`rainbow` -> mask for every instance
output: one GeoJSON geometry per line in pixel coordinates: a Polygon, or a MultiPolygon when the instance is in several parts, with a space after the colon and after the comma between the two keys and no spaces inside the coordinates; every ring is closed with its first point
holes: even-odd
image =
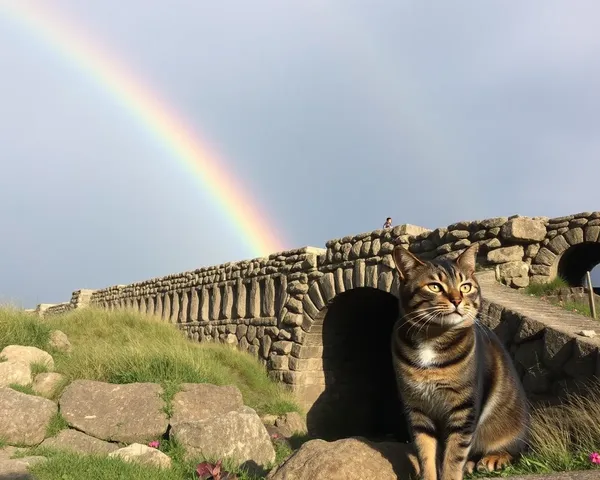
{"type": "Polygon", "coordinates": [[[34,6],[24,0],[5,2],[0,0],[0,10],[21,27],[36,34],[46,44],[84,71],[120,102],[146,127],[155,138],[163,143],[177,160],[209,191],[235,229],[239,231],[241,239],[251,249],[252,255],[261,256],[284,250],[283,243],[265,214],[240,184],[222,159],[193,130],[187,121],[163,99],[130,71],[111,53],[105,52],[72,23],[42,8],[40,2],[34,6]]]}

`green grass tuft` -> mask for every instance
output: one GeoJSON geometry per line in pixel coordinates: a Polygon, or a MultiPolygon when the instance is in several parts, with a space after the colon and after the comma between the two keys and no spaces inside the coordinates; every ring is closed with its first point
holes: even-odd
{"type": "Polygon", "coordinates": [[[48,373],[50,370],[46,364],[38,362],[34,362],[30,364],[31,373],[34,376],[40,373],[48,373]]]}
{"type": "Polygon", "coordinates": [[[69,425],[62,415],[58,411],[51,419],[46,429],[46,438],[53,437],[57,435],[61,430],[67,429],[69,425]]]}
{"type": "Polygon", "coordinates": [[[525,290],[526,293],[537,296],[543,296],[550,295],[558,290],[562,288],[568,288],[569,284],[561,277],[557,276],[556,278],[549,282],[545,283],[530,283],[525,290]]]}
{"type": "Polygon", "coordinates": [[[9,345],[15,345],[34,346],[43,349],[47,348],[50,335],[52,329],[48,323],[43,322],[38,318],[18,309],[10,307],[2,307],[0,310],[0,350],[9,345]]]}
{"type": "Polygon", "coordinates": [[[14,384],[10,384],[9,387],[10,388],[14,390],[25,394],[32,395],[36,395],[32,388],[31,384],[26,385],[14,384]]]}

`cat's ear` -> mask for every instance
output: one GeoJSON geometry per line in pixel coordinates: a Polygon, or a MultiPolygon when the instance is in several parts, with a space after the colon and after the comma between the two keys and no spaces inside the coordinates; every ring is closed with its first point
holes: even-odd
{"type": "Polygon", "coordinates": [[[456,260],[457,265],[469,275],[471,275],[475,272],[476,264],[476,259],[477,253],[479,249],[479,244],[475,243],[468,247],[456,260]]]}
{"type": "Polygon", "coordinates": [[[394,248],[393,255],[394,261],[401,280],[405,280],[409,276],[411,271],[420,266],[425,264],[417,258],[402,246],[399,245],[394,248]]]}

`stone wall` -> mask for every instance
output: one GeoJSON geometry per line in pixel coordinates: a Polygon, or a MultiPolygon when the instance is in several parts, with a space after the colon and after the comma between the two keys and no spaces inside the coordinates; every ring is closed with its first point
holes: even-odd
{"type": "MultiPolygon", "coordinates": [[[[273,254],[268,257],[204,268],[126,285],[118,285],[98,290],[81,290],[74,293],[70,302],[53,306],[38,306],[39,315],[55,314],[90,305],[111,310],[126,308],[157,316],[183,330],[194,341],[216,341],[228,344],[257,355],[266,366],[272,376],[290,385],[310,407],[326,386],[326,374],[323,370],[323,322],[328,306],[337,296],[359,288],[372,288],[397,296],[399,284],[391,254],[395,245],[399,244],[425,259],[454,258],[473,242],[480,245],[478,262],[481,268],[494,270],[499,281],[513,288],[524,288],[532,281],[549,281],[562,269],[569,267],[574,278],[594,261],[600,262],[600,211],[553,219],[515,216],[456,223],[444,228],[429,230],[411,225],[403,225],[387,230],[378,230],[328,241],[325,249],[309,247],[273,254]]],[[[538,351],[539,343],[528,345],[526,349],[538,351]]],[[[560,376],[553,376],[549,384],[561,381],[560,376]]],[[[533,379],[524,376],[524,381],[531,383],[533,379]]],[[[509,325],[513,320],[501,320],[509,325]]]]}
{"type": "Polygon", "coordinates": [[[577,380],[589,380],[600,373],[600,365],[598,365],[598,341],[582,337],[574,337],[551,328],[535,319],[504,307],[497,303],[483,301],[481,320],[499,335],[512,357],[528,397],[531,401],[552,399],[559,400],[580,387],[577,380]]]}

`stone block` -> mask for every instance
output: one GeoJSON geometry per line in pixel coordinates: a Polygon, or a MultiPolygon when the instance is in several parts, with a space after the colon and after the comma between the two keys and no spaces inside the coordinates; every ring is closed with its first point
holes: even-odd
{"type": "Polygon", "coordinates": [[[293,342],[284,340],[280,340],[273,343],[272,344],[271,349],[275,352],[283,355],[287,355],[291,354],[293,342]]]}
{"type": "Polygon", "coordinates": [[[303,315],[299,313],[295,313],[287,311],[283,316],[282,321],[282,325],[285,326],[301,326],[303,322],[303,315]]]}
{"type": "Polygon", "coordinates": [[[289,359],[288,355],[280,355],[272,353],[270,356],[269,361],[270,364],[269,367],[274,370],[289,370],[289,359]]]}
{"type": "Polygon", "coordinates": [[[241,279],[237,279],[234,290],[234,295],[233,318],[245,318],[246,316],[247,297],[246,296],[246,285],[242,283],[241,279]]]}
{"type": "Polygon", "coordinates": [[[261,300],[261,309],[262,315],[267,317],[271,317],[275,316],[275,283],[273,277],[267,277],[264,281],[264,287],[261,300]]]}
{"type": "Polygon", "coordinates": [[[543,240],[546,236],[546,231],[545,222],[525,217],[518,217],[511,219],[503,225],[500,234],[503,239],[515,242],[538,242],[543,240]]]}
{"type": "Polygon", "coordinates": [[[544,350],[543,359],[544,365],[553,370],[560,371],[566,363],[571,357],[575,340],[567,334],[551,328],[547,328],[544,333],[544,350]]]}
{"type": "Polygon", "coordinates": [[[458,240],[464,239],[468,239],[469,238],[471,234],[468,230],[450,230],[452,231],[448,231],[445,237],[445,241],[448,243],[454,242],[458,240]]]}
{"type": "Polygon", "coordinates": [[[343,273],[343,275],[345,290],[350,290],[354,288],[353,281],[353,273],[354,273],[353,269],[345,269],[343,273]]]}
{"type": "Polygon", "coordinates": [[[540,246],[539,244],[531,244],[527,246],[525,253],[526,257],[530,258],[534,258],[537,254],[539,252],[540,246]]]}
{"type": "Polygon", "coordinates": [[[504,279],[518,277],[527,277],[529,272],[529,266],[527,263],[520,261],[510,261],[510,262],[499,264],[498,271],[500,278],[504,279]]]}
{"type": "Polygon", "coordinates": [[[585,230],[585,241],[588,242],[595,242],[599,241],[600,237],[600,226],[588,226],[585,230]]]}
{"type": "Polygon", "coordinates": [[[584,242],[584,233],[582,228],[570,228],[564,235],[567,242],[571,245],[576,245],[584,242]]]}
{"type": "Polygon", "coordinates": [[[518,328],[514,338],[514,342],[518,344],[525,342],[531,342],[532,340],[544,338],[543,337],[545,331],[546,325],[533,319],[529,317],[519,315],[521,321],[518,328]]]}
{"type": "Polygon", "coordinates": [[[325,303],[327,303],[336,296],[335,282],[334,273],[327,273],[320,278],[318,282],[320,286],[320,290],[325,303]]]}
{"type": "Polygon", "coordinates": [[[523,379],[523,388],[527,394],[542,394],[547,393],[551,390],[550,373],[547,369],[540,367],[538,368],[533,368],[526,372],[523,379]]]}
{"type": "Polygon", "coordinates": [[[524,251],[523,247],[519,245],[498,248],[494,250],[490,250],[487,255],[487,262],[494,264],[499,264],[509,262],[517,261],[521,261],[524,255],[524,251]]]}
{"type": "Polygon", "coordinates": [[[539,264],[543,265],[552,266],[556,259],[556,255],[547,248],[546,247],[542,247],[535,258],[533,262],[535,264],[539,264]]]}
{"type": "Polygon", "coordinates": [[[558,235],[550,240],[547,245],[547,248],[551,251],[556,254],[560,254],[566,250],[571,246],[567,241],[563,235],[558,235]]]}
{"type": "Polygon", "coordinates": [[[537,366],[541,366],[544,347],[544,342],[542,338],[539,339],[522,343],[518,347],[514,356],[514,360],[524,367],[524,369],[529,370],[537,366]]]}
{"type": "Polygon", "coordinates": [[[363,287],[365,284],[365,274],[366,266],[364,260],[357,260],[354,265],[353,280],[354,288],[363,287]]]}
{"type": "Polygon", "coordinates": [[[508,217],[494,217],[496,218],[487,219],[483,220],[479,223],[482,228],[487,229],[502,227],[504,224],[508,222],[508,217]]]}
{"type": "Polygon", "coordinates": [[[598,354],[598,349],[587,341],[579,339],[575,339],[572,356],[566,363],[563,368],[564,372],[571,377],[577,379],[590,379],[595,375],[596,369],[596,365],[598,354]]]}

